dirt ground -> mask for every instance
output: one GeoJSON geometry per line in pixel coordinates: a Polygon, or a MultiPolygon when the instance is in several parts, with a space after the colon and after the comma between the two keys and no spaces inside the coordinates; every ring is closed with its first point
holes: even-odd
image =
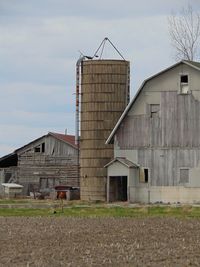
{"type": "Polygon", "coordinates": [[[0,217],[0,266],[17,266],[21,267],[36,266],[44,267],[49,266],[55,267],[60,266],[161,266],[200,266],[200,220],[195,219],[155,218],[97,218],[93,219],[87,218],[51,217],[0,217]]]}

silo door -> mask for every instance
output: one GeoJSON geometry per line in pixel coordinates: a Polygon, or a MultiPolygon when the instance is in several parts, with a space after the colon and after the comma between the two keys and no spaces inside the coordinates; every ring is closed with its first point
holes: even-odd
{"type": "Polygon", "coordinates": [[[110,178],[109,195],[109,199],[111,202],[116,201],[127,201],[127,176],[111,176],[110,178]]]}

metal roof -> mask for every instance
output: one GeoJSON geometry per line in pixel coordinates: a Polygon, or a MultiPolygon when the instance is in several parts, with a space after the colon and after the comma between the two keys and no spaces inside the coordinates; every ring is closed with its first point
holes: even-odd
{"type": "Polygon", "coordinates": [[[77,145],[75,143],[75,136],[71,135],[67,135],[58,133],[49,132],[49,133],[38,138],[23,146],[19,148],[14,151],[15,153],[22,149],[23,149],[33,143],[40,140],[41,139],[48,136],[52,136],[57,139],[66,143],[70,145],[76,149],[78,149],[77,145]]]}
{"type": "Polygon", "coordinates": [[[200,62],[191,61],[187,60],[183,60],[184,64],[185,62],[186,64],[196,68],[199,70],[200,70],[200,62]]]}
{"type": "Polygon", "coordinates": [[[139,168],[139,165],[137,164],[132,162],[126,158],[121,157],[117,157],[115,158],[103,167],[105,167],[105,168],[111,165],[115,162],[117,161],[121,163],[127,167],[130,168],[139,168]]]}
{"type": "Polygon", "coordinates": [[[66,143],[70,144],[71,145],[75,148],[79,148],[78,147],[75,143],[75,136],[73,135],[60,134],[60,133],[49,132],[48,135],[50,135],[60,140],[65,142],[66,143]]]}
{"type": "Polygon", "coordinates": [[[132,100],[127,106],[119,119],[111,133],[106,141],[106,144],[110,144],[112,142],[114,135],[116,132],[122,121],[134,103],[142,90],[145,84],[152,79],[160,75],[177,66],[181,64],[185,64],[199,71],[200,71],[200,63],[198,62],[191,61],[187,60],[183,60],[165,69],[150,77],[144,80],[140,87],[136,93],[132,100]]]}
{"type": "Polygon", "coordinates": [[[12,188],[23,188],[24,186],[14,183],[3,183],[1,184],[5,187],[12,188]]]}
{"type": "Polygon", "coordinates": [[[6,168],[12,166],[12,167],[16,167],[17,165],[18,160],[18,156],[17,153],[13,152],[14,153],[11,153],[0,158],[0,168],[6,168]]]}

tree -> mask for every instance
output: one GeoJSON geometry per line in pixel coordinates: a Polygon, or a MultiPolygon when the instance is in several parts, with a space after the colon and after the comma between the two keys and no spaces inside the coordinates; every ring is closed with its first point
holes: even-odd
{"type": "Polygon", "coordinates": [[[196,12],[194,12],[192,6],[188,5],[187,8],[182,8],[182,9],[179,15],[174,14],[173,12],[168,18],[169,33],[171,38],[172,46],[174,47],[175,51],[175,58],[178,60],[186,59],[187,60],[194,60],[198,58],[200,50],[200,43],[199,45],[200,37],[200,14],[196,12]]]}

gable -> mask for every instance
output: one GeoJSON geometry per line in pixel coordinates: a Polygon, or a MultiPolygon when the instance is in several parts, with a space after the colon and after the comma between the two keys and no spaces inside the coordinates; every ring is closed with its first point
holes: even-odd
{"type": "Polygon", "coordinates": [[[24,146],[14,151],[19,155],[21,155],[25,153],[28,154],[32,154],[39,155],[41,154],[58,156],[62,155],[64,156],[68,155],[73,155],[77,154],[77,150],[78,150],[77,146],[75,144],[75,137],[72,135],[67,135],[55,133],[50,133],[32,141],[24,146]]]}
{"type": "Polygon", "coordinates": [[[189,89],[195,91],[200,91],[200,72],[197,70],[183,63],[182,63],[177,66],[147,81],[142,88],[140,93],[134,103],[129,110],[128,115],[142,115],[147,113],[147,105],[154,104],[160,104],[161,100],[161,92],[179,92],[180,88],[180,78],[182,74],[187,74],[188,78],[189,89]]]}
{"type": "Polygon", "coordinates": [[[113,138],[117,130],[126,116],[131,115],[143,115],[147,114],[149,106],[150,104],[159,105],[160,103],[160,96],[162,92],[170,91],[173,92],[173,91],[178,93],[180,85],[180,78],[182,74],[187,74],[189,81],[189,86],[192,91],[197,99],[200,100],[200,68],[196,67],[200,65],[198,62],[193,66],[190,62],[186,61],[182,61],[145,80],[142,84],[135,96],[126,108],[114,128],[107,140],[105,144],[113,143],[113,138]]]}
{"type": "Polygon", "coordinates": [[[129,168],[120,162],[118,161],[113,162],[110,166],[109,164],[108,168],[107,166],[108,172],[109,177],[112,173],[112,176],[124,176],[124,175],[128,176],[129,174],[129,168]]]}

